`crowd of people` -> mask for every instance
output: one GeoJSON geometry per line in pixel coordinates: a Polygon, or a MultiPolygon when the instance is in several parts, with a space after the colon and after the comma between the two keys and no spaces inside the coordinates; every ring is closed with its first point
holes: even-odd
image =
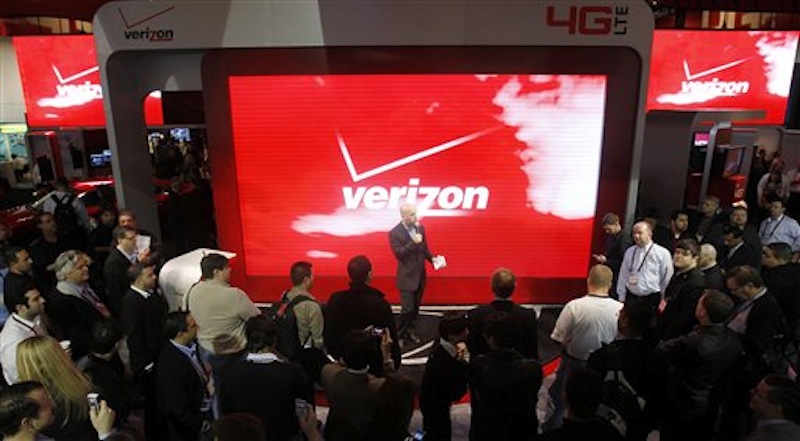
{"type": "Polygon", "coordinates": [[[105,440],[406,440],[416,402],[423,416],[424,440],[452,439],[451,405],[470,393],[470,440],[576,439],[643,440],[655,430],[663,440],[800,440],[800,388],[793,379],[798,367],[797,343],[800,337],[800,224],[786,213],[785,198],[768,195],[766,218],[752,225],[745,205],[722,208],[718,197],[707,196],[697,214],[682,209],[671,214],[668,227],[660,225],[657,213],[649,209],[627,234],[618,216],[610,212],[599,221],[609,240],[588,273],[585,295],[565,304],[549,337],[562,348],[553,381],[547,385],[545,416],[540,420],[544,373],[540,357],[537,313],[512,301],[518,283],[512,270],[499,267],[491,276],[491,302],[468,311],[444,313],[419,385],[399,371],[402,348],[420,344],[413,328],[424,288],[424,263],[433,260],[413,206],[401,207],[401,223],[388,235],[401,272],[410,273],[403,259],[413,257],[417,272],[408,286],[397,284],[405,298],[398,324],[384,293],[372,285],[372,264],[367,256],[353,256],[346,268],[350,286],[330,296],[325,306],[315,297],[313,264],[295,261],[288,270],[289,287],[271,307],[260,310],[243,290],[231,285],[229,259],[211,252],[200,261],[202,277],[184,296],[181,309],[172,312],[157,287],[158,270],[164,259],[161,245],[151,233],[138,228],[134,212],[103,210],[95,223],[64,186],[36,219],[39,237],[27,247],[13,246],[2,236],[3,302],[8,312],[0,336],[0,362],[5,383],[0,391],[0,431],[6,439],[105,440]],[[316,404],[323,395],[329,409],[324,425],[317,420],[316,404]]]}

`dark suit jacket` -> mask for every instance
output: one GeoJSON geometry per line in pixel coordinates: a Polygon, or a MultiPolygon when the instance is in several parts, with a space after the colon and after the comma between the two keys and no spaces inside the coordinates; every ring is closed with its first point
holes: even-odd
{"type": "Polygon", "coordinates": [[[72,360],[77,360],[90,352],[92,340],[92,330],[95,323],[105,319],[93,305],[76,296],[64,294],[56,290],[50,297],[50,302],[46,307],[53,326],[58,330],[58,337],[63,340],[71,340],[72,360]]]}
{"type": "Polygon", "coordinates": [[[667,249],[671,252],[674,250],[673,240],[672,235],[670,229],[665,227],[662,225],[656,225],[654,229],[653,228],[652,241],[656,243],[667,249]]]}
{"type": "Polygon", "coordinates": [[[800,333],[797,324],[800,317],[800,264],[790,263],[769,269],[765,268],[762,275],[766,286],[778,302],[784,315],[789,329],[796,336],[800,336],[800,333]]]}
{"type": "Polygon", "coordinates": [[[535,311],[516,305],[513,301],[495,300],[489,304],[478,307],[469,312],[468,317],[469,332],[468,345],[472,357],[488,353],[489,347],[483,336],[484,324],[486,319],[491,313],[500,311],[508,313],[512,320],[518,321],[520,332],[513,347],[525,358],[538,359],[537,320],[535,311]]]}
{"type": "Polygon", "coordinates": [[[425,228],[419,224],[418,231],[423,237],[423,241],[417,245],[411,238],[405,226],[401,222],[392,229],[389,234],[389,239],[391,248],[398,262],[396,276],[396,282],[397,286],[400,291],[415,291],[424,284],[426,275],[425,268],[425,260],[432,261],[432,255],[429,249],[425,228]]]}
{"type": "Polygon", "coordinates": [[[268,440],[289,441],[296,439],[299,429],[295,411],[295,399],[301,399],[313,404],[313,388],[301,368],[291,364],[279,362],[263,363],[244,360],[237,360],[223,370],[221,384],[225,385],[219,390],[220,405],[222,414],[237,413],[249,413],[257,417],[262,423],[268,440]]]}
{"type": "Polygon", "coordinates": [[[760,251],[753,250],[751,246],[745,242],[729,257],[727,257],[727,252],[723,255],[724,259],[721,263],[722,268],[728,273],[734,267],[742,265],[748,265],[752,266],[758,270],[760,270],[760,251]]]}
{"type": "Polygon", "coordinates": [[[661,339],[671,339],[690,332],[697,323],[695,316],[695,310],[698,302],[705,288],[707,287],[705,277],[699,269],[695,268],[682,274],[675,274],[669,283],[665,291],[665,298],[668,302],[663,312],[658,316],[657,325],[657,336],[661,339]]]}
{"type": "MultiPolygon", "coordinates": [[[[713,245],[717,250],[719,256],[724,256],[727,250],[727,249],[724,243],[724,228],[727,223],[720,223],[714,225],[707,236],[703,238],[703,243],[708,243],[713,245]]],[[[742,231],[743,231],[742,239],[754,250],[758,250],[759,252],[757,257],[760,267],[761,257],[760,252],[762,244],[756,227],[750,224],[746,224],[742,231]]]]}
{"type": "Polygon", "coordinates": [[[756,380],[771,372],[771,368],[767,363],[767,357],[778,357],[782,348],[775,339],[776,336],[784,334],[786,324],[778,302],[771,293],[767,292],[766,294],[754,301],[747,318],[747,329],[742,339],[745,351],[748,357],[748,361],[752,363],[752,381],[756,380]]]}
{"type": "MultiPolygon", "coordinates": [[[[612,269],[614,276],[614,280],[616,280],[625,252],[631,243],[630,235],[623,231],[621,231],[616,235],[610,235],[606,236],[605,249],[606,265],[612,269]]],[[[614,282],[612,286],[617,286],[614,282]]]]}
{"type": "Polygon", "coordinates": [[[204,396],[204,384],[188,357],[169,341],[163,347],[156,366],[157,398],[157,407],[160,414],[166,423],[167,431],[165,439],[173,441],[183,440],[188,441],[197,441],[204,417],[200,410],[204,396]]]}
{"type": "Polygon", "coordinates": [[[167,339],[163,335],[162,329],[169,307],[162,295],[153,294],[147,299],[134,290],[129,289],[123,301],[122,314],[123,331],[126,336],[130,354],[130,363],[132,371],[137,375],[141,374],[145,367],[158,359],[159,354],[167,339]]]}
{"type": "MultiPolygon", "coordinates": [[[[325,321],[324,334],[325,345],[329,354],[336,358],[342,355],[342,340],[348,331],[354,329],[363,329],[371,325],[377,327],[383,328],[389,332],[393,341],[392,348],[392,354],[395,365],[399,367],[401,355],[398,340],[397,331],[390,304],[384,299],[385,295],[379,290],[366,284],[351,284],[350,289],[332,294],[324,310],[325,321]]],[[[377,364],[374,369],[378,370],[372,374],[380,374],[379,370],[382,368],[382,360],[378,360],[370,365],[372,371],[373,364],[377,364]]]]}
{"type": "Polygon", "coordinates": [[[127,419],[130,413],[133,402],[133,398],[132,391],[125,380],[125,368],[118,354],[110,360],[105,360],[91,354],[82,360],[83,364],[78,367],[91,378],[92,383],[100,394],[102,399],[107,401],[109,407],[116,411],[115,426],[118,427],[123,423],[127,423],[127,419]]]}
{"type": "Polygon", "coordinates": [[[442,346],[437,344],[434,349],[426,364],[420,388],[419,403],[423,417],[424,429],[426,433],[425,439],[435,441],[451,440],[451,428],[450,407],[452,402],[457,401],[463,397],[467,390],[467,379],[468,365],[452,357],[442,346]]]}
{"type": "Polygon", "coordinates": [[[711,289],[715,289],[724,292],[727,290],[725,283],[725,279],[723,274],[722,269],[719,264],[717,264],[703,271],[706,281],[707,287],[711,289]]]}
{"type": "Polygon", "coordinates": [[[472,409],[470,433],[470,440],[519,441],[534,439],[537,433],[538,423],[536,413],[537,394],[542,382],[542,368],[536,361],[524,360],[520,354],[514,350],[497,350],[474,359],[470,367],[469,385],[471,392],[471,403],[472,409]]]}
{"type": "Polygon", "coordinates": [[[104,267],[104,278],[106,290],[106,298],[108,306],[115,317],[119,317],[121,313],[123,300],[131,284],[127,276],[127,271],[132,263],[114,246],[105,262],[104,267]]]}

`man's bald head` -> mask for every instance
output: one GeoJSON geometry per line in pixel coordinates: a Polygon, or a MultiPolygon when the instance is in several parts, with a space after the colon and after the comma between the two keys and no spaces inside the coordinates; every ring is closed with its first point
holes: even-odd
{"type": "Polygon", "coordinates": [[[709,244],[702,244],[700,247],[700,252],[698,261],[698,265],[700,268],[704,268],[712,266],[716,264],[717,254],[717,250],[713,245],[709,244]]]}
{"type": "Polygon", "coordinates": [[[413,204],[407,203],[403,203],[400,208],[400,213],[402,222],[409,228],[417,222],[416,212],[416,208],[413,204]]]}

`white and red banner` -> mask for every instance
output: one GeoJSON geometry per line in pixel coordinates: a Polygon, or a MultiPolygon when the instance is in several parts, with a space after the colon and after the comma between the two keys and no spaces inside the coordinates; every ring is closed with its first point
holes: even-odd
{"type": "MultiPolygon", "coordinates": [[[[13,37],[13,43],[16,51],[25,100],[28,125],[33,128],[75,127],[102,127],[106,126],[103,104],[103,96],[93,37],[89,35],[65,35],[63,36],[37,36],[13,37]]],[[[144,101],[146,121],[147,125],[162,125],[163,121],[160,94],[156,92],[149,95],[144,101]]]]}
{"type": "Polygon", "coordinates": [[[767,110],[766,118],[748,123],[783,125],[785,116],[799,35],[798,31],[673,31],[659,30],[654,34],[651,68],[648,91],[647,110],[673,110],[728,109],[767,110]]]}

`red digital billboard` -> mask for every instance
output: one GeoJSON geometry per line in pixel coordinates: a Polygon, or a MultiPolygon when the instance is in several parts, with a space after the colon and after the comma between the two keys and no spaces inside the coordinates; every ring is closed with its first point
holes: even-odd
{"type": "Polygon", "coordinates": [[[794,67],[799,32],[792,31],[677,31],[659,30],[654,34],[651,68],[648,90],[647,109],[672,110],[729,109],[766,110],[766,118],[748,123],[783,125],[794,67]]]}
{"type": "Polygon", "coordinates": [[[375,282],[394,302],[398,298],[394,283],[396,261],[389,246],[388,231],[400,221],[399,208],[403,203],[415,203],[433,252],[446,256],[448,267],[436,272],[431,267],[425,303],[470,303],[486,301],[489,274],[500,265],[511,268],[520,279],[519,302],[561,301],[582,292],[591,254],[603,241],[595,222],[598,212],[623,211],[629,168],[634,122],[635,92],[624,86],[636,80],[636,72],[622,75],[615,65],[637,66],[631,52],[611,50],[606,63],[580,63],[565,69],[545,61],[532,49],[461,49],[437,59],[443,48],[381,48],[384,57],[371,57],[367,65],[343,61],[372,50],[326,49],[322,59],[316,49],[269,52],[262,57],[249,51],[212,54],[204,64],[215,201],[221,248],[239,253],[233,275],[255,300],[273,301],[287,285],[289,265],[300,260],[312,262],[316,277],[316,295],[322,298],[345,285],[347,261],[361,253],[372,259],[375,282]],[[630,113],[608,125],[609,115],[625,107],[630,113]],[[404,59],[424,60],[424,65],[396,65],[404,59]],[[246,60],[271,60],[260,67],[246,60]]]}
{"type": "Polygon", "coordinates": [[[430,246],[448,259],[448,276],[468,277],[485,276],[503,262],[515,262],[517,276],[564,278],[584,276],[596,204],[604,117],[606,85],[604,76],[552,75],[417,75],[329,75],[233,77],[229,80],[246,274],[257,276],[285,273],[287,260],[314,260],[317,275],[339,275],[352,256],[366,252],[373,261],[375,276],[393,276],[396,263],[388,246],[387,232],[398,223],[400,204],[413,203],[428,231],[430,246]],[[551,237],[562,237],[557,254],[551,251],[551,237]]]}
{"type": "MultiPolygon", "coordinates": [[[[89,35],[65,35],[63,36],[36,36],[14,37],[13,42],[16,52],[26,106],[27,124],[33,128],[76,127],[105,127],[105,118],[103,106],[103,96],[93,37],[89,35]]],[[[147,125],[163,125],[163,118],[159,92],[154,92],[145,99],[145,116],[147,125]]]]}

